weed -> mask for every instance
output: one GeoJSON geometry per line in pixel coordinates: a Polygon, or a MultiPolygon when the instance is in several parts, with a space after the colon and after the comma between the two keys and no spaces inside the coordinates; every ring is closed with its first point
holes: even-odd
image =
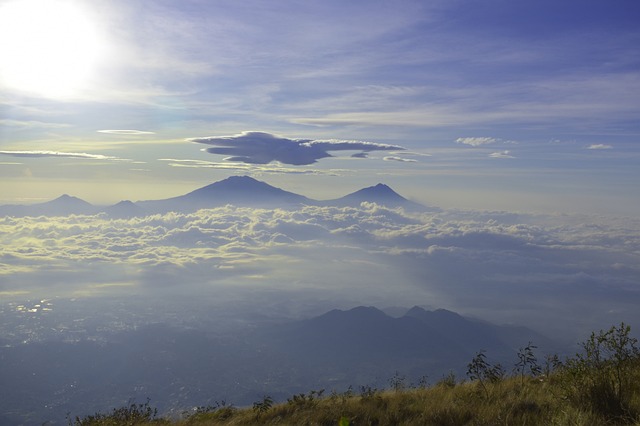
{"type": "Polygon", "coordinates": [[[103,413],[97,413],[83,417],[76,416],[74,421],[68,416],[68,422],[69,426],[118,426],[122,425],[131,426],[145,424],[153,422],[160,423],[165,423],[165,420],[157,418],[157,409],[150,406],[150,401],[148,398],[145,403],[137,404],[132,402],[127,406],[113,409],[111,413],[107,414],[103,413]]]}

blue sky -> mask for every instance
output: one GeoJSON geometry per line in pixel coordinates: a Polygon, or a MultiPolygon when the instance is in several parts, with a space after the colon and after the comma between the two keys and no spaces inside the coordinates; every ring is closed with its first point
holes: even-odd
{"type": "Polygon", "coordinates": [[[422,1],[278,2],[242,1],[119,1],[103,2],[8,0],[0,2],[3,38],[13,42],[0,48],[0,203],[23,203],[48,200],[67,192],[94,203],[114,203],[124,198],[136,200],[174,196],[234,174],[248,174],[270,183],[315,198],[330,198],[383,181],[415,201],[447,207],[526,211],[608,213],[630,215],[640,214],[640,100],[640,4],[636,1],[422,1]],[[235,136],[257,131],[290,141],[319,141],[343,146],[308,164],[292,164],[268,152],[270,146],[236,137],[233,141],[244,141],[243,155],[227,155],[191,139],[235,136]],[[254,148],[270,161],[255,162],[254,148]],[[361,155],[363,142],[372,148],[361,155]]]}

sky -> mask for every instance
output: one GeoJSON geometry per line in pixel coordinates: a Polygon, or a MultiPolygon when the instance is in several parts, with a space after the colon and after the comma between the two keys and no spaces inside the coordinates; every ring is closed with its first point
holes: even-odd
{"type": "Polygon", "coordinates": [[[97,3],[68,0],[1,0],[0,5],[0,36],[5,40],[0,49],[0,204],[23,204],[50,200],[67,193],[97,204],[175,196],[232,175],[249,175],[283,188],[315,198],[333,198],[382,181],[409,198],[426,204],[468,209],[637,215],[640,211],[639,125],[640,107],[640,6],[636,0],[598,1],[477,2],[465,1],[282,1],[274,4],[257,1],[115,1],[97,3]]]}

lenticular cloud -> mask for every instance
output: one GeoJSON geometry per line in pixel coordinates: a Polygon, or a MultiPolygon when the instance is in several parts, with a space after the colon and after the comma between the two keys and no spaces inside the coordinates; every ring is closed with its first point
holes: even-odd
{"type": "Polygon", "coordinates": [[[323,158],[331,157],[330,151],[359,151],[363,153],[380,150],[389,151],[404,150],[402,146],[360,141],[338,140],[291,139],[263,132],[244,132],[238,135],[228,136],[216,136],[187,139],[192,142],[213,145],[205,150],[211,154],[228,155],[224,160],[254,164],[266,164],[276,161],[283,164],[296,165],[307,165],[312,164],[323,158]]]}

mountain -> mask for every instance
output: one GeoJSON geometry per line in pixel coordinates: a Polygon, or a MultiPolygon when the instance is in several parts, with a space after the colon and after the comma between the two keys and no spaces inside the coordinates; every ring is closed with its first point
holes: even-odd
{"type": "Polygon", "coordinates": [[[443,309],[428,311],[417,306],[410,309],[404,316],[414,318],[433,328],[437,329],[467,351],[476,352],[480,350],[485,350],[489,353],[500,354],[506,354],[516,351],[521,347],[526,346],[529,342],[533,342],[542,349],[556,350],[555,344],[547,338],[526,327],[500,326],[477,320],[466,318],[456,313],[443,309]]]}
{"type": "Polygon", "coordinates": [[[290,356],[293,364],[303,362],[302,368],[332,377],[355,380],[359,377],[375,377],[396,370],[419,376],[423,374],[434,376],[450,370],[464,376],[468,363],[478,351],[484,350],[490,359],[509,367],[515,363],[517,350],[531,342],[540,347],[538,354],[550,353],[546,350],[557,349],[549,339],[525,327],[516,328],[496,325],[464,317],[456,313],[442,309],[429,311],[415,306],[399,319],[389,316],[377,308],[360,306],[346,311],[334,310],[314,318],[283,327],[268,337],[273,345],[288,349],[282,357],[290,356]]]}
{"type": "Polygon", "coordinates": [[[401,196],[388,186],[384,184],[380,183],[376,185],[362,189],[337,199],[324,202],[328,205],[339,206],[358,206],[363,202],[372,202],[390,207],[402,207],[410,209],[425,209],[425,206],[419,204],[411,201],[401,196]]]}
{"type": "Polygon", "coordinates": [[[55,199],[47,202],[30,205],[10,205],[0,206],[0,215],[5,216],[65,216],[73,214],[96,214],[97,208],[89,203],[79,198],[65,194],[55,199]]]}
{"type": "Polygon", "coordinates": [[[300,323],[292,335],[303,351],[312,353],[328,359],[350,359],[393,358],[400,359],[404,357],[423,356],[426,360],[459,354],[461,349],[451,340],[437,330],[411,317],[392,318],[375,307],[357,307],[347,311],[334,310],[315,318],[300,323]]]}
{"type": "Polygon", "coordinates": [[[135,203],[147,211],[194,211],[199,209],[219,207],[229,204],[241,206],[272,207],[283,207],[293,205],[312,204],[313,201],[303,196],[277,188],[247,176],[233,176],[223,180],[203,187],[184,195],[163,200],[143,201],[135,203]]]}
{"type": "Polygon", "coordinates": [[[109,206],[102,209],[102,212],[106,213],[109,217],[114,218],[128,218],[133,217],[140,216],[145,214],[145,210],[141,207],[129,200],[124,200],[112,206],[109,206]]]}
{"type": "Polygon", "coordinates": [[[381,183],[357,191],[340,198],[332,201],[333,204],[338,204],[342,203],[350,205],[367,201],[382,201],[393,204],[401,204],[408,201],[408,200],[398,194],[388,186],[381,183]]]}
{"type": "MultiPolygon", "coordinates": [[[[78,198],[65,195],[49,202],[31,205],[10,205],[0,206],[0,216],[54,216],[74,214],[94,214],[102,211],[113,218],[122,218],[174,211],[181,212],[192,212],[200,209],[220,207],[229,204],[240,206],[271,208],[283,208],[307,205],[336,206],[358,206],[363,202],[371,202],[391,207],[402,207],[414,210],[424,210],[426,207],[408,200],[398,194],[386,185],[382,184],[362,189],[338,199],[326,201],[319,201],[275,187],[247,176],[233,176],[198,189],[183,195],[162,200],[122,201],[112,206],[98,208],[78,198]]],[[[427,208],[433,212],[435,208],[427,208]]]]}

